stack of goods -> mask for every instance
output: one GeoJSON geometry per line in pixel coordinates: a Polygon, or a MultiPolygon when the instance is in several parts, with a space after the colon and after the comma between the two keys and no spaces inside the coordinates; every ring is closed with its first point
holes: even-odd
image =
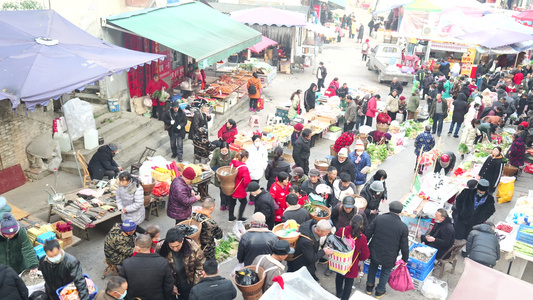
{"type": "Polygon", "coordinates": [[[528,226],[524,224],[521,224],[518,230],[517,236],[516,238],[516,242],[514,246],[514,251],[521,254],[528,256],[533,257],[533,228],[532,226],[528,226]]]}
{"type": "Polygon", "coordinates": [[[279,225],[282,225],[278,228],[274,228],[273,231],[280,239],[295,238],[299,237],[300,234],[298,230],[299,229],[299,225],[293,220],[288,220],[284,223],[279,225]]]}
{"type": "Polygon", "coordinates": [[[279,125],[271,126],[266,126],[263,130],[263,132],[273,136],[276,137],[277,141],[284,143],[289,141],[294,129],[292,126],[290,126],[282,124],[277,124],[279,125]]]}
{"type": "Polygon", "coordinates": [[[418,243],[417,243],[410,246],[409,259],[407,265],[409,273],[413,280],[413,284],[416,289],[420,289],[424,281],[428,275],[432,272],[437,252],[435,248],[418,243]]]}
{"type": "MultiPolygon", "coordinates": [[[[61,288],[59,288],[56,292],[59,297],[60,300],[76,300],[80,299],[78,293],[76,286],[75,286],[74,282],[72,282],[61,288]]],[[[92,279],[89,278],[88,275],[83,275],[85,276],[86,284],[89,294],[89,299],[94,299],[98,291],[98,290],[92,279]]]]}
{"type": "Polygon", "coordinates": [[[72,239],[73,235],[71,222],[66,223],[62,221],[57,222],[52,224],[54,227],[54,231],[58,238],[62,241],[64,246],[68,246],[68,245],[72,244],[72,239]]]}
{"type": "Polygon", "coordinates": [[[151,177],[160,182],[165,181],[170,182],[176,177],[180,175],[180,172],[178,164],[174,161],[173,160],[170,164],[166,164],[165,167],[157,166],[152,166],[151,177]]]}

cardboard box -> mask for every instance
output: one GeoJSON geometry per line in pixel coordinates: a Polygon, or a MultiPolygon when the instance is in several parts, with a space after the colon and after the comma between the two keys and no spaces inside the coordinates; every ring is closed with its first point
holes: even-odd
{"type": "Polygon", "coordinates": [[[326,117],[322,117],[318,116],[313,120],[318,121],[324,123],[330,124],[334,124],[335,122],[334,120],[326,117]]]}
{"type": "Polygon", "coordinates": [[[335,141],[341,136],[342,132],[341,131],[333,132],[329,131],[324,133],[322,137],[329,140],[335,141]]]}
{"type": "Polygon", "coordinates": [[[290,163],[290,164],[294,163],[294,160],[291,154],[287,154],[285,152],[282,156],[286,162],[290,163]]]}
{"type": "Polygon", "coordinates": [[[59,240],[63,243],[63,247],[65,247],[71,245],[73,241],[73,238],[71,237],[67,238],[66,238],[59,240]]]}
{"type": "Polygon", "coordinates": [[[58,239],[72,238],[73,234],[72,230],[67,232],[59,232],[56,228],[56,224],[61,223],[66,223],[62,221],[57,222],[51,224],[53,225],[54,231],[58,239]]]}
{"type": "Polygon", "coordinates": [[[228,106],[228,103],[224,102],[218,102],[217,105],[214,106],[215,112],[219,113],[223,113],[227,110],[228,106]]]}

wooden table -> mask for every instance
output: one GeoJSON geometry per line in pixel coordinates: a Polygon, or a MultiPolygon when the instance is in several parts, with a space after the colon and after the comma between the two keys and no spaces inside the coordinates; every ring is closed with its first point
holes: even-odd
{"type": "Polygon", "coordinates": [[[214,178],[215,174],[215,171],[211,171],[205,175],[203,175],[203,178],[199,182],[190,184],[195,192],[200,194],[202,200],[206,198],[211,198],[211,197],[208,192],[208,188],[212,178],[214,178]]]}

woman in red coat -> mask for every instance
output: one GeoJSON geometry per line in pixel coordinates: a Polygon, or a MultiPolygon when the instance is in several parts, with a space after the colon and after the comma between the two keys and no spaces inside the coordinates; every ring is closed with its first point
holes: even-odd
{"type": "Polygon", "coordinates": [[[146,92],[148,97],[152,98],[152,118],[159,118],[159,120],[163,120],[163,107],[165,104],[165,102],[160,102],[158,98],[152,96],[155,91],[162,91],[163,88],[167,89],[169,88],[168,84],[161,80],[158,74],[154,74],[153,79],[148,84],[146,88],[146,92]]]}
{"type": "Polygon", "coordinates": [[[337,274],[335,282],[336,290],[336,296],[342,300],[348,300],[350,296],[351,291],[354,280],[359,274],[359,261],[364,261],[370,257],[370,251],[368,247],[366,236],[360,231],[363,227],[363,217],[356,213],[352,218],[350,222],[351,225],[336,230],[335,236],[353,238],[355,241],[355,246],[352,259],[352,265],[349,271],[345,275],[337,274]]]}
{"type": "Polygon", "coordinates": [[[211,142],[218,147],[224,142],[226,142],[229,144],[233,143],[238,132],[236,125],[236,123],[233,119],[229,119],[226,124],[225,124],[219,129],[218,134],[218,140],[211,142]]]}
{"type": "Polygon", "coordinates": [[[280,172],[277,177],[276,181],[271,187],[269,191],[274,201],[279,207],[275,212],[275,223],[281,223],[283,214],[287,207],[286,197],[289,193],[289,189],[292,187],[289,181],[289,175],[285,172],[280,172]]]}
{"type": "Polygon", "coordinates": [[[251,181],[250,174],[245,162],[248,160],[249,154],[247,150],[241,150],[235,157],[235,159],[231,162],[230,166],[237,168],[237,175],[235,181],[235,187],[234,192],[229,200],[230,205],[229,208],[229,221],[233,221],[237,219],[234,215],[234,210],[236,205],[237,199],[240,203],[238,217],[241,222],[246,220],[243,216],[244,211],[246,207],[247,201],[247,194],[246,189],[251,181]]]}
{"type": "Polygon", "coordinates": [[[390,124],[392,120],[390,116],[384,111],[380,111],[376,118],[377,124],[385,124],[390,125],[390,124]]]}

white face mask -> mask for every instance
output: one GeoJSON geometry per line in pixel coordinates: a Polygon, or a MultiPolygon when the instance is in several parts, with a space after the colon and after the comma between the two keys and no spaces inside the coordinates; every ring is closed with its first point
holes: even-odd
{"type": "Polygon", "coordinates": [[[258,149],[261,145],[261,141],[255,141],[254,144],[258,149]]]}
{"type": "Polygon", "coordinates": [[[356,151],[357,156],[361,156],[363,152],[364,151],[356,151]]]}
{"type": "Polygon", "coordinates": [[[56,264],[60,262],[62,258],[62,254],[60,252],[60,254],[54,257],[48,257],[47,255],[48,260],[53,263],[56,264]]]}

